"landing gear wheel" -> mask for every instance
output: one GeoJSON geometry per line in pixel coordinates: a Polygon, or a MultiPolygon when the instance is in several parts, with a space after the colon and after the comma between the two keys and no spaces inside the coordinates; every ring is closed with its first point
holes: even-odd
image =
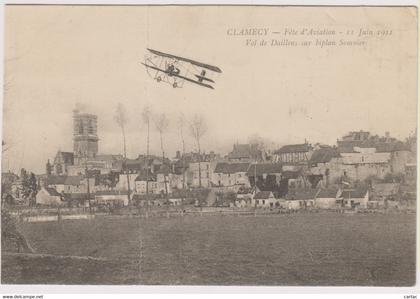
{"type": "Polygon", "coordinates": [[[173,88],[177,88],[178,87],[177,82],[174,82],[173,84],[173,88]]]}
{"type": "Polygon", "coordinates": [[[157,82],[159,82],[163,79],[159,76],[156,78],[157,82]]]}

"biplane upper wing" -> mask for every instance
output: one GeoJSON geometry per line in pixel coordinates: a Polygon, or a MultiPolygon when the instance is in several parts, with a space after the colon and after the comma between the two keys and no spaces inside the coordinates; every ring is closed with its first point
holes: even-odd
{"type": "MultiPolygon", "coordinates": [[[[206,87],[211,89],[215,89],[211,85],[200,82],[197,81],[181,75],[173,74],[171,75],[187,81],[197,84],[201,86],[206,87]]],[[[166,73],[168,72],[155,66],[150,65],[143,63],[141,63],[145,66],[149,68],[154,69],[161,72],[166,73]]]]}
{"type": "Polygon", "coordinates": [[[177,56],[170,54],[165,53],[151,49],[147,48],[147,50],[156,55],[158,55],[164,57],[172,58],[178,60],[184,61],[190,63],[194,65],[208,69],[215,72],[222,73],[221,69],[215,66],[210,65],[198,62],[190,59],[177,56]]]}

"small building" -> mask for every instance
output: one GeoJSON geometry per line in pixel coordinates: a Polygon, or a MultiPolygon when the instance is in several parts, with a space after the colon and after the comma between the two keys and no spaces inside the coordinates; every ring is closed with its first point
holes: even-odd
{"type": "Polygon", "coordinates": [[[160,194],[162,190],[162,189],[158,187],[158,183],[157,180],[156,175],[150,172],[150,170],[147,174],[145,169],[139,173],[135,179],[134,183],[135,183],[134,187],[137,194],[147,194],[145,193],[154,194],[160,194]]]}
{"type": "Polygon", "coordinates": [[[253,200],[255,207],[266,208],[275,208],[273,207],[279,206],[279,202],[274,196],[273,192],[269,191],[259,191],[254,195],[253,200]]]}
{"type": "Polygon", "coordinates": [[[250,163],[228,163],[222,162],[217,164],[213,173],[212,182],[213,186],[224,187],[229,187],[237,191],[241,187],[250,187],[249,180],[247,176],[247,171],[249,167],[250,163]]]}
{"type": "Polygon", "coordinates": [[[95,193],[95,202],[98,204],[102,204],[114,206],[128,206],[129,201],[127,191],[124,192],[122,191],[108,190],[110,191],[99,191],[95,193]]]}
{"type": "Polygon", "coordinates": [[[48,187],[42,187],[38,192],[36,196],[36,204],[40,205],[55,206],[59,206],[64,205],[64,200],[63,202],[62,197],[54,188],[48,187]]]}
{"type": "Polygon", "coordinates": [[[46,178],[46,180],[45,185],[48,187],[53,188],[59,193],[65,192],[65,188],[67,177],[66,175],[51,175],[46,178]]]}
{"type": "Polygon", "coordinates": [[[342,199],[342,206],[350,208],[360,208],[365,209],[368,207],[369,195],[369,191],[365,189],[344,189],[340,191],[338,197],[342,199]]]}

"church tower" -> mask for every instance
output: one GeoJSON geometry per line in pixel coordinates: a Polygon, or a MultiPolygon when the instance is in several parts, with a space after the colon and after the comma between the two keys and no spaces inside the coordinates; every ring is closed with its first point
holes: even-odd
{"type": "Polygon", "coordinates": [[[92,114],[85,113],[81,113],[76,108],[73,112],[73,142],[74,146],[73,150],[74,154],[74,161],[76,165],[80,165],[84,163],[85,157],[87,159],[96,157],[98,150],[98,141],[99,139],[97,133],[97,116],[92,114]]]}

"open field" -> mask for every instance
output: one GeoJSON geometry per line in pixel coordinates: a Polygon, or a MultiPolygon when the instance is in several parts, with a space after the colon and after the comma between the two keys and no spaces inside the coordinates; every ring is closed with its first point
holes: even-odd
{"type": "Polygon", "coordinates": [[[38,254],[2,254],[2,283],[87,284],[157,284],[216,285],[350,285],[409,286],[415,283],[415,240],[416,214],[340,214],[334,213],[298,214],[251,217],[219,216],[196,216],[165,218],[117,218],[103,217],[92,220],[69,220],[58,222],[21,224],[20,229],[38,254]]]}

